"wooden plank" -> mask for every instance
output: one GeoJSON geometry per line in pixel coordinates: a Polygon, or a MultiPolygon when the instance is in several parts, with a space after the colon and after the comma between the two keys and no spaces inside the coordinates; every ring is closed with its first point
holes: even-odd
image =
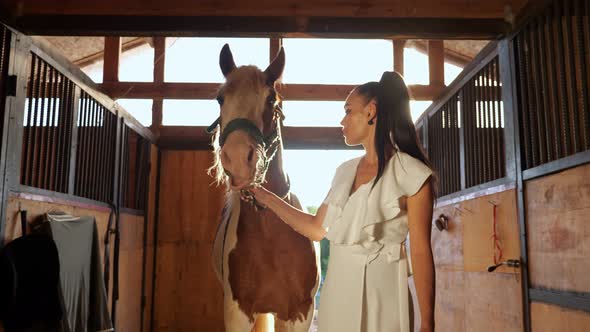
{"type": "Polygon", "coordinates": [[[119,68],[121,49],[121,37],[105,37],[104,48],[104,56],[103,77],[103,81],[108,82],[119,82],[119,68]]]}
{"type": "Polygon", "coordinates": [[[79,36],[118,36],[123,35],[146,36],[240,37],[280,37],[284,38],[303,37],[330,38],[439,39],[451,40],[478,39],[495,39],[509,32],[511,26],[501,18],[430,18],[354,17],[272,16],[166,16],[130,16],[70,15],[56,14],[54,15],[29,15],[14,17],[8,23],[27,34],[79,36]]]}
{"type": "Polygon", "coordinates": [[[440,271],[437,267],[436,274],[435,321],[437,330],[442,331],[466,331],[465,325],[466,317],[466,299],[473,294],[466,292],[465,285],[465,273],[461,271],[440,271]]]}
{"type": "Polygon", "coordinates": [[[139,216],[122,213],[120,215],[120,231],[121,241],[119,259],[119,299],[117,304],[116,329],[123,331],[140,331],[141,298],[142,290],[142,266],[144,221],[143,223],[143,216],[139,216]]]}
{"type": "Polygon", "coordinates": [[[406,40],[395,40],[393,41],[394,63],[394,70],[402,75],[404,75],[404,50],[406,42],[406,40]]]}
{"type": "Polygon", "coordinates": [[[519,332],[523,331],[522,297],[520,274],[511,275],[510,274],[481,272],[475,272],[471,273],[465,273],[465,293],[470,295],[466,296],[465,305],[466,318],[465,331],[491,332],[501,331],[512,332],[519,332]]]}
{"type": "Polygon", "coordinates": [[[15,14],[18,8],[20,15],[39,15],[56,14],[79,15],[135,15],[149,16],[153,15],[170,16],[220,16],[227,15],[229,11],[236,16],[298,16],[387,17],[436,17],[503,18],[508,5],[515,13],[525,4],[526,0],[491,0],[475,4],[469,0],[443,0],[439,1],[425,0],[409,1],[397,0],[392,1],[374,0],[369,0],[361,4],[353,0],[279,0],[273,1],[267,0],[255,2],[246,0],[207,2],[197,2],[186,0],[171,0],[164,2],[147,2],[139,0],[106,0],[99,2],[82,2],[74,4],[67,0],[47,0],[40,2],[26,3],[19,5],[17,0],[4,1],[6,8],[15,14]]]}
{"type": "Polygon", "coordinates": [[[438,40],[429,40],[428,43],[428,53],[430,81],[430,85],[444,85],[445,81],[444,78],[444,41],[438,40]]]}
{"type": "MultiPolygon", "coordinates": [[[[341,128],[337,127],[284,127],[282,131],[285,147],[291,149],[349,149],[352,147],[345,146],[343,138],[341,128]]],[[[159,129],[160,136],[157,144],[162,149],[192,149],[211,150],[211,136],[205,133],[206,127],[182,126],[164,126],[159,129]]]]}
{"type": "Polygon", "coordinates": [[[151,326],[151,319],[152,313],[151,309],[153,300],[153,295],[152,291],[153,287],[153,281],[154,267],[153,263],[154,253],[154,235],[156,219],[156,205],[157,175],[158,169],[157,165],[158,159],[158,151],[156,146],[152,144],[151,149],[150,162],[151,166],[149,178],[148,205],[147,209],[148,217],[146,232],[147,232],[147,244],[145,248],[146,252],[145,271],[145,282],[144,287],[145,301],[143,327],[143,331],[152,331],[151,326]]]}
{"type": "Polygon", "coordinates": [[[91,215],[95,216],[97,223],[102,254],[103,244],[102,240],[106,230],[109,212],[101,206],[94,208],[89,206],[85,207],[79,207],[72,204],[33,200],[12,196],[8,198],[8,205],[6,217],[6,227],[5,238],[0,240],[6,243],[21,236],[20,216],[18,212],[19,207],[23,210],[27,210],[27,219],[29,223],[43,214],[52,210],[59,210],[74,215],[91,215]]]}
{"type": "MultiPolygon", "coordinates": [[[[126,98],[139,99],[161,98],[164,99],[215,99],[221,83],[178,83],[166,82],[162,83],[140,82],[118,82],[116,83],[104,83],[98,85],[100,90],[114,99],[126,98]]],[[[356,87],[356,85],[332,85],[310,84],[282,84],[276,88],[282,96],[284,100],[295,100],[344,101],[350,91],[356,87]]],[[[444,86],[416,85],[409,85],[408,87],[413,100],[434,100],[444,90],[444,86]]]]}
{"type": "Polygon", "coordinates": [[[590,313],[563,308],[548,304],[537,302],[531,302],[531,323],[532,331],[539,332],[566,331],[587,331],[590,324],[590,313]]]}
{"type": "MultiPolygon", "coordinates": [[[[503,253],[502,260],[520,259],[520,242],[516,206],[516,194],[514,189],[481,197],[461,203],[463,227],[463,250],[465,270],[474,272],[487,271],[487,267],[493,264],[494,250],[492,238],[493,230],[493,203],[497,205],[497,233],[503,253]]],[[[502,266],[493,273],[502,273],[519,274],[521,270],[502,266]]]]}
{"type": "Polygon", "coordinates": [[[205,171],[213,163],[212,154],[208,151],[162,151],[161,179],[159,196],[160,202],[157,251],[155,310],[154,331],[223,331],[223,312],[222,308],[223,298],[220,284],[213,272],[211,258],[212,245],[222,206],[225,190],[220,187],[210,186],[212,179],[205,171]]]}
{"type": "Polygon", "coordinates": [[[590,169],[590,164],[580,166],[548,176],[527,181],[525,185],[525,205],[527,220],[527,240],[529,252],[529,269],[531,286],[537,288],[547,288],[557,290],[580,292],[590,292],[590,233],[590,189],[590,180],[588,176],[590,169]]]}

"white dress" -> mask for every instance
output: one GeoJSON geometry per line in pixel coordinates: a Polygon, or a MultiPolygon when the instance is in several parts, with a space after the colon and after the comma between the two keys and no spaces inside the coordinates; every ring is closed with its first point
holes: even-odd
{"type": "Polygon", "coordinates": [[[409,230],[404,198],[414,195],[431,174],[431,170],[422,162],[403,152],[398,152],[388,161],[381,178],[375,187],[371,189],[374,180],[360,186],[353,194],[349,196],[361,157],[346,162],[338,167],[329,193],[324,203],[328,206],[323,226],[327,231],[326,237],[330,240],[330,255],[327,274],[321,293],[320,304],[318,316],[319,332],[369,332],[410,331],[410,298],[408,288],[409,265],[404,245],[409,230]]]}

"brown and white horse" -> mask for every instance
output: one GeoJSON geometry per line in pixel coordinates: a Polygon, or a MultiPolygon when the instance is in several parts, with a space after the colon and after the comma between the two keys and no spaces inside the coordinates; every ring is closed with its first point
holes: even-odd
{"type": "Polygon", "coordinates": [[[317,256],[312,241],[299,234],[279,219],[272,211],[262,209],[248,202],[240,200],[239,188],[245,184],[259,183],[294,206],[301,207],[297,198],[290,190],[289,179],[282,166],[282,145],[281,132],[283,115],[280,109],[275,84],[284,69],[285,57],[283,48],[264,72],[254,66],[236,67],[229,46],[225,44],[220,54],[220,66],[226,81],[220,88],[218,98],[221,108],[221,116],[208,130],[214,133],[215,163],[211,169],[219,182],[225,184],[230,188],[214,243],[213,258],[216,273],[223,286],[225,328],[227,332],[247,332],[253,329],[256,320],[272,313],[275,323],[275,331],[307,332],[312,322],[314,310],[314,299],[319,281],[317,256]]]}

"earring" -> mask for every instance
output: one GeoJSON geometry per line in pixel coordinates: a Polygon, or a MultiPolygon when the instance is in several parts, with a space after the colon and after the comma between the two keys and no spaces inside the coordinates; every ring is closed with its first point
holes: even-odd
{"type": "Polygon", "coordinates": [[[369,126],[370,125],[373,125],[374,124],[374,120],[372,119],[368,121],[369,126]]]}

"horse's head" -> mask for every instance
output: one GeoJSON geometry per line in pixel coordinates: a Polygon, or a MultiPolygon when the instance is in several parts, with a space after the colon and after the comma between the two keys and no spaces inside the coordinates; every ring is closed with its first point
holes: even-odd
{"type": "Polygon", "coordinates": [[[274,87],[277,80],[282,74],[285,62],[285,54],[282,48],[266,70],[262,71],[254,66],[246,66],[236,67],[229,47],[227,43],[222,49],[220,55],[220,67],[226,81],[219,90],[217,99],[220,105],[221,112],[219,119],[208,128],[210,132],[217,130],[218,145],[215,150],[215,163],[212,168],[219,183],[229,183],[231,188],[238,189],[253,183],[261,183],[264,179],[269,160],[276,149],[277,141],[280,136],[280,123],[282,115],[278,106],[278,95],[274,87]]]}

